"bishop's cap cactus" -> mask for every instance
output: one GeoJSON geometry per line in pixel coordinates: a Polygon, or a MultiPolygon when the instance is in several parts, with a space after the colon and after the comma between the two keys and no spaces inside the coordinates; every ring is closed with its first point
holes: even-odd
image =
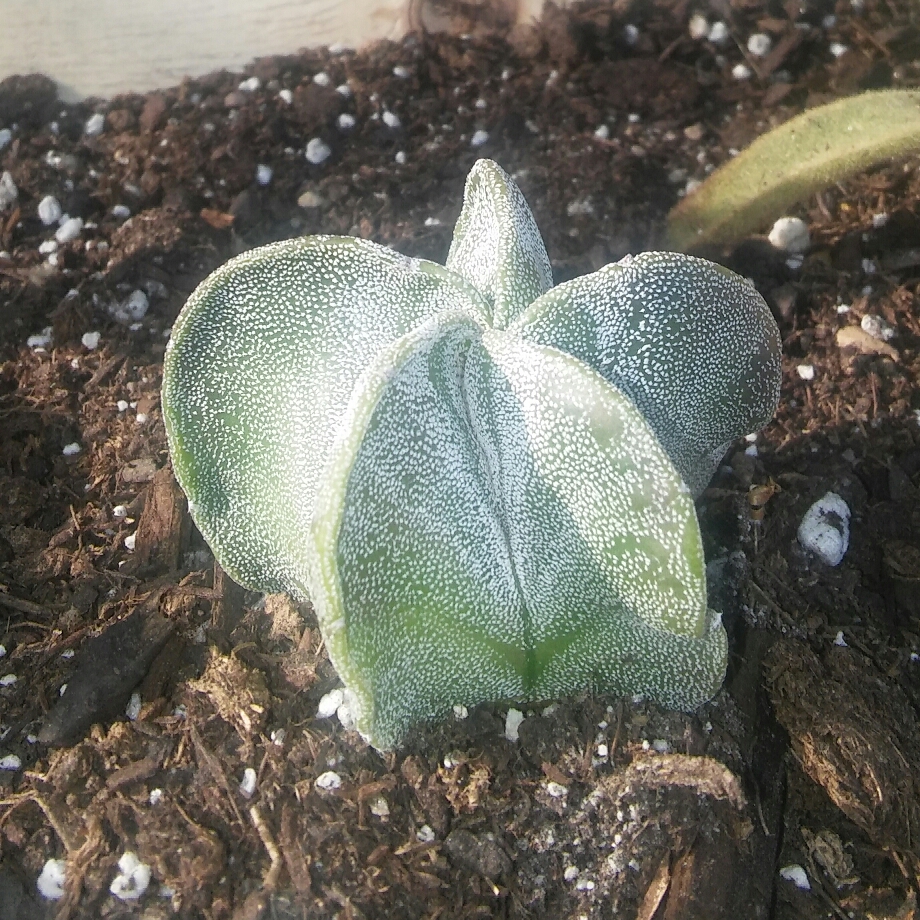
{"type": "Polygon", "coordinates": [[[716,693],[724,676],[727,640],[718,614],[707,609],[703,551],[692,498],[704,488],[729,441],[769,421],[779,396],[779,336],[768,307],[748,282],[707,261],[668,253],[645,253],[554,288],[543,242],[518,186],[493,162],[480,159],[472,169],[446,267],[396,254],[368,241],[320,236],[287,241],[247,252],[216,271],[193,293],[175,326],[165,362],[162,399],[173,465],[195,520],[223,568],[246,587],[312,600],[330,655],[344,683],[357,727],[377,748],[392,748],[418,720],[441,717],[457,704],[550,698],[588,688],[645,695],[674,708],[692,709],[716,693]]]}

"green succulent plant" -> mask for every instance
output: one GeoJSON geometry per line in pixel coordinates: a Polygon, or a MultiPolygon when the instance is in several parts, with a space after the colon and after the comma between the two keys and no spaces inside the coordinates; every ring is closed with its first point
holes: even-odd
{"type": "Polygon", "coordinates": [[[551,265],[533,217],[516,184],[493,162],[480,159],[471,171],[446,266],[403,256],[362,239],[320,236],[285,241],[248,252],[219,268],[194,291],[174,327],[165,360],[162,402],[173,465],[195,521],[225,571],[246,587],[312,600],[330,656],[343,681],[356,727],[378,749],[392,748],[417,721],[443,717],[456,704],[552,698],[585,689],[645,695],[673,708],[692,709],[715,694],[724,678],[727,639],[718,614],[707,608],[703,549],[693,502],[732,439],[768,422],[778,401],[780,342],[770,311],[750,283],[712,263],[673,253],[644,253],[552,289],[551,265]]]}
{"type": "Polygon", "coordinates": [[[705,245],[732,244],[783,215],[787,209],[833,183],[843,181],[891,157],[902,157],[920,151],[920,93],[916,90],[880,90],[841,99],[808,110],[760,136],[738,156],[726,162],[671,210],[668,220],[668,244],[682,251],[705,245]]]}

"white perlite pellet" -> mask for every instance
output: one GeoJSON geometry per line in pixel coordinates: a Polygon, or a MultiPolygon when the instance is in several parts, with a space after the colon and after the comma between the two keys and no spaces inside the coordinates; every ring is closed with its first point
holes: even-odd
{"type": "Polygon", "coordinates": [[[517,742],[519,739],[519,730],[520,726],[524,720],[524,716],[522,712],[514,708],[510,708],[506,716],[504,734],[506,739],[511,742],[517,742]]]}
{"type": "Polygon", "coordinates": [[[815,370],[813,365],[809,364],[803,364],[797,366],[796,370],[798,377],[805,381],[810,381],[814,379],[815,375],[815,370]]]}
{"type": "Polygon", "coordinates": [[[80,453],[82,449],[81,445],[77,442],[72,442],[64,446],[62,453],[65,457],[74,456],[80,453]]]}
{"type": "Polygon", "coordinates": [[[795,253],[803,253],[810,247],[810,234],[807,224],[798,217],[781,217],[774,224],[768,236],[769,242],[776,248],[786,252],[795,253]]]}
{"type": "Polygon", "coordinates": [[[144,893],[148,887],[151,879],[151,870],[149,866],[139,861],[136,855],[128,850],[119,860],[118,865],[120,872],[112,882],[109,889],[114,896],[125,901],[138,900],[144,893]]]}
{"type": "Polygon", "coordinates": [[[37,207],[37,213],[39,218],[45,226],[49,226],[57,222],[61,217],[63,212],[60,204],[57,198],[52,195],[46,195],[39,203],[37,207]]]}
{"type": "Polygon", "coordinates": [[[0,212],[10,207],[18,198],[18,189],[11,175],[8,171],[4,171],[0,177],[0,212]]]}
{"type": "Polygon", "coordinates": [[[0,130],[0,151],[10,144],[12,139],[12,133],[10,129],[5,128],[0,130]]]}
{"type": "Polygon", "coordinates": [[[68,217],[60,226],[54,235],[59,244],[65,244],[77,238],[83,230],[84,224],[82,218],[76,217],[68,217]]]}
{"type": "Polygon", "coordinates": [[[332,152],[329,146],[320,138],[312,138],[307,145],[305,155],[307,161],[314,165],[320,165],[328,159],[332,152]]]}
{"type": "Polygon", "coordinates": [[[470,142],[471,146],[475,148],[484,145],[489,139],[489,133],[484,130],[477,130],[471,138],[470,142]]]}
{"type": "Polygon", "coordinates": [[[808,509],[798,529],[798,539],[802,546],[814,553],[826,564],[830,566],[839,565],[848,549],[850,510],[847,504],[837,493],[828,492],[808,509]]]}
{"type": "Polygon", "coordinates": [[[244,798],[249,799],[254,795],[257,787],[257,774],[254,768],[248,766],[244,771],[243,777],[239,786],[239,791],[244,798]]]}
{"type": "Polygon", "coordinates": [[[335,771],[327,771],[319,775],[315,782],[315,786],[319,789],[325,791],[332,791],[341,787],[342,781],[341,777],[335,771]]]}
{"type": "Polygon", "coordinates": [[[394,113],[386,109],[381,116],[382,120],[387,127],[394,129],[401,127],[401,122],[398,116],[394,113]]]}
{"type": "Polygon", "coordinates": [[[691,38],[695,41],[701,40],[709,34],[710,27],[708,20],[701,13],[697,13],[690,17],[688,25],[688,30],[691,38]]]}
{"type": "Polygon", "coordinates": [[[105,115],[101,113],[94,113],[86,122],[84,128],[84,133],[91,138],[99,135],[103,132],[105,123],[105,115]]]}
{"type": "Polygon", "coordinates": [[[66,878],[66,861],[62,859],[49,859],[45,863],[36,883],[39,894],[47,900],[58,900],[63,897],[66,878]]]}
{"type": "Polygon", "coordinates": [[[98,346],[102,335],[98,332],[88,332],[83,334],[81,341],[82,346],[90,350],[95,350],[98,346]]]}
{"type": "Polygon", "coordinates": [[[272,179],[273,173],[271,166],[264,164],[258,164],[256,170],[256,180],[259,185],[263,187],[269,185],[272,179]]]}
{"type": "Polygon", "coordinates": [[[875,314],[867,314],[862,317],[860,324],[861,328],[867,333],[874,338],[887,342],[896,337],[897,331],[895,327],[882,317],[875,314]]]}
{"type": "Polygon", "coordinates": [[[798,888],[802,890],[810,890],[811,886],[805,871],[800,865],[794,864],[780,868],[780,877],[785,880],[791,882],[798,888]]]}
{"type": "Polygon", "coordinates": [[[769,53],[772,47],[772,41],[768,35],[764,33],[755,33],[750,36],[747,43],[747,49],[754,57],[764,57],[769,53]]]}
{"type": "Polygon", "coordinates": [[[356,125],[356,120],[354,116],[348,113],[341,113],[337,119],[337,126],[339,130],[346,131],[351,129],[356,125]]]}
{"type": "Polygon", "coordinates": [[[289,105],[293,102],[293,92],[289,89],[283,89],[279,91],[278,96],[282,101],[289,105]]]}
{"type": "Polygon", "coordinates": [[[344,701],[344,690],[341,688],[336,688],[322,696],[319,702],[316,715],[317,719],[324,719],[331,718],[337,711],[344,701]]]}
{"type": "Polygon", "coordinates": [[[751,69],[747,65],[740,63],[734,66],[731,72],[734,79],[739,81],[743,81],[747,80],[751,77],[752,73],[751,69]]]}
{"type": "Polygon", "coordinates": [[[716,21],[711,27],[707,37],[708,41],[716,45],[722,45],[729,39],[730,35],[727,25],[721,21],[716,21]]]}

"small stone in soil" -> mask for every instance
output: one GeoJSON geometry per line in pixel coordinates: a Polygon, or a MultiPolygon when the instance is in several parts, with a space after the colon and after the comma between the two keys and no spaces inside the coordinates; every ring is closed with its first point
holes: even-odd
{"type": "Polygon", "coordinates": [[[802,546],[813,552],[827,565],[836,566],[840,564],[848,548],[850,509],[844,500],[835,492],[828,492],[808,509],[798,529],[798,539],[802,546]]]}

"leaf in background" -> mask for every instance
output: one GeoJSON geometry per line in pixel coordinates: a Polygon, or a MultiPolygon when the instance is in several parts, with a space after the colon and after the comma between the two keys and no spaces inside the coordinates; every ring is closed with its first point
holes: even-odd
{"type": "Polygon", "coordinates": [[[176,478],[188,496],[190,513],[224,569],[239,583],[259,590],[297,592],[307,561],[307,540],[317,483],[356,380],[384,347],[435,315],[451,310],[482,317],[488,307],[464,280],[436,264],[407,258],[371,242],[350,238],[312,237],[282,242],[256,249],[228,262],[205,280],[191,296],[173,330],[164,364],[163,409],[176,478]]]}
{"type": "Polygon", "coordinates": [[[514,181],[494,161],[482,159],[476,162],[467,177],[463,207],[455,228],[446,266],[464,277],[494,305],[490,324],[495,328],[505,328],[538,297],[552,286],[552,271],[542,238],[529,207],[514,181]]]}
{"type": "Polygon", "coordinates": [[[643,253],[560,285],[536,301],[513,326],[528,341],[551,346],[578,357],[633,400],[696,496],[706,487],[729,442],[767,424],[779,401],[781,343],[778,328],[765,301],[747,280],[711,262],[675,253],[643,253]]]}
{"type": "Polygon", "coordinates": [[[439,323],[412,333],[389,349],[358,383],[319,496],[312,537],[318,562],[310,590],[331,658],[349,690],[358,728],[377,747],[390,748],[419,720],[445,715],[452,706],[506,698],[537,700],[587,689],[647,695],[669,706],[690,709],[713,696],[725,673],[726,639],[717,615],[707,611],[703,553],[693,502],[683,481],[633,403],[581,362],[554,349],[528,344],[512,333],[483,330],[467,319],[443,317],[439,323]]]}
{"type": "Polygon", "coordinates": [[[920,151],[920,91],[900,90],[868,92],[808,110],[758,138],[736,157],[726,162],[670,212],[668,222],[668,243],[681,251],[707,244],[729,244],[769,225],[790,207],[831,184],[841,181],[890,157],[903,156],[920,151]]]}

